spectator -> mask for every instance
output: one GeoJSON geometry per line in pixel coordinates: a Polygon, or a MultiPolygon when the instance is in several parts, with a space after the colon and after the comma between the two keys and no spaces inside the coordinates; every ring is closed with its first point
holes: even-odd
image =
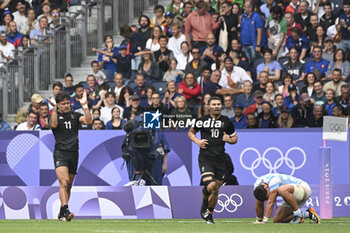
{"type": "Polygon", "coordinates": [[[207,65],[211,66],[216,60],[216,56],[217,52],[224,50],[221,47],[215,44],[215,36],[213,33],[209,33],[206,38],[206,46],[200,48],[201,61],[202,59],[207,65]]]}
{"type": "Polygon", "coordinates": [[[184,12],[183,11],[184,4],[182,0],[172,0],[170,4],[167,6],[166,11],[167,12],[172,12],[176,17],[176,15],[180,15],[184,12]]]}
{"type": "Polygon", "coordinates": [[[30,31],[31,44],[34,44],[35,39],[37,41],[38,41],[42,40],[46,35],[51,34],[51,32],[48,28],[48,18],[44,16],[39,19],[39,29],[34,29],[30,31]]]}
{"type": "Polygon", "coordinates": [[[303,33],[301,29],[297,28],[293,28],[292,30],[291,28],[291,33],[287,39],[287,46],[286,44],[287,49],[286,51],[292,50],[290,49],[293,47],[295,47],[300,55],[300,60],[304,60],[310,48],[310,42],[306,35],[303,33]]]}
{"type": "Polygon", "coordinates": [[[117,101],[119,100],[119,96],[122,88],[125,86],[124,83],[124,78],[122,73],[118,73],[114,74],[114,80],[113,78],[114,84],[115,85],[111,86],[110,91],[115,94],[116,100],[117,101]]]}
{"type": "Polygon", "coordinates": [[[35,9],[31,8],[27,10],[26,16],[27,14],[27,19],[25,23],[21,29],[20,30],[21,33],[25,35],[29,35],[30,31],[33,30],[38,30],[39,28],[39,24],[37,19],[37,15],[35,9]]]}
{"type": "Polygon", "coordinates": [[[218,51],[215,57],[216,57],[216,62],[211,65],[211,70],[213,71],[217,69],[219,69],[221,71],[223,70],[225,66],[224,67],[225,62],[224,62],[226,57],[227,57],[225,52],[223,51],[218,51]]]}
{"type": "Polygon", "coordinates": [[[258,114],[257,119],[258,124],[259,128],[276,128],[277,120],[276,116],[272,113],[271,108],[272,110],[272,105],[268,102],[267,101],[263,101],[262,104],[262,112],[258,114]]]}
{"type": "Polygon", "coordinates": [[[49,25],[52,21],[52,17],[50,13],[52,8],[51,9],[52,4],[48,1],[44,1],[41,5],[41,10],[42,14],[38,16],[38,19],[40,22],[40,18],[43,17],[47,17],[49,25]]]}
{"type": "Polygon", "coordinates": [[[163,26],[167,23],[166,22],[164,15],[165,10],[163,6],[161,5],[156,5],[154,9],[154,11],[155,17],[151,18],[151,23],[150,27],[153,28],[157,25],[159,26],[163,26]]]}
{"type": "Polygon", "coordinates": [[[208,12],[207,9],[207,5],[201,0],[196,3],[196,8],[198,8],[194,11],[187,17],[186,22],[185,31],[186,40],[189,44],[191,43],[191,39],[190,35],[192,34],[192,37],[193,45],[199,47],[199,48],[205,46],[205,43],[207,35],[218,28],[219,27],[222,20],[217,21],[219,22],[214,23],[211,16],[208,12]]]}
{"type": "Polygon", "coordinates": [[[254,57],[256,52],[260,52],[261,47],[265,47],[266,41],[265,29],[264,24],[264,20],[257,12],[253,11],[253,1],[249,0],[244,1],[244,13],[241,18],[241,37],[243,48],[242,48],[247,56],[250,63],[252,63],[254,57]]]}
{"type": "Polygon", "coordinates": [[[53,8],[51,11],[52,20],[50,24],[49,22],[49,27],[52,29],[58,29],[61,25],[62,27],[60,15],[60,10],[56,8],[53,8]]]}
{"type": "Polygon", "coordinates": [[[140,26],[139,30],[138,28],[138,33],[140,34],[143,39],[143,44],[145,45],[149,38],[150,40],[151,36],[152,30],[150,27],[151,22],[148,16],[144,15],[141,15],[139,18],[138,22],[140,26]]]}
{"type": "Polygon", "coordinates": [[[248,80],[248,81],[252,82],[252,80],[247,74],[243,68],[236,66],[233,65],[233,61],[231,57],[226,57],[224,61],[224,67],[225,67],[222,71],[222,77],[219,82],[219,85],[224,88],[231,89],[233,89],[231,93],[233,95],[242,93],[244,92],[243,87],[243,82],[248,80]]]}
{"type": "MultiPolygon", "coordinates": [[[[311,15],[310,18],[310,24],[307,28],[305,32],[308,37],[310,41],[315,43],[318,39],[317,36],[316,31],[318,24],[318,19],[317,15],[311,15]]],[[[320,46],[322,46],[321,44],[320,46]]]]}
{"type": "Polygon", "coordinates": [[[170,81],[175,81],[177,83],[181,82],[184,76],[184,73],[180,70],[176,69],[176,68],[178,64],[176,59],[174,58],[170,60],[170,64],[169,68],[165,73],[163,77],[163,81],[167,82],[170,81]]]}
{"type": "MultiPolygon", "coordinates": [[[[108,56],[101,53],[99,53],[98,57],[98,61],[100,65],[100,69],[109,70],[114,71],[112,72],[117,72],[117,66],[116,68],[117,59],[113,58],[112,56],[108,56]]],[[[110,35],[108,35],[104,37],[104,41],[105,47],[103,50],[104,51],[113,52],[113,54],[119,54],[118,49],[114,45],[113,37],[110,35]]]]}
{"type": "Polygon", "coordinates": [[[252,91],[253,87],[251,82],[248,80],[247,80],[243,82],[243,85],[244,93],[240,94],[237,98],[236,103],[237,103],[245,108],[249,107],[250,105],[254,104],[255,101],[254,98],[252,91]]]}
{"type": "Polygon", "coordinates": [[[247,127],[248,126],[247,121],[247,119],[245,115],[243,115],[243,106],[238,103],[235,103],[233,106],[235,116],[229,119],[234,123],[235,129],[243,129],[247,127]]]}
{"type": "Polygon", "coordinates": [[[185,97],[180,95],[175,98],[175,108],[173,108],[170,115],[174,115],[176,120],[186,122],[187,119],[192,119],[192,112],[187,106],[186,98],[185,97]]]}
{"type": "Polygon", "coordinates": [[[66,73],[64,77],[64,81],[65,85],[62,90],[72,96],[72,95],[74,92],[73,80],[73,76],[69,73],[66,73]]]}
{"type": "Polygon", "coordinates": [[[271,107],[275,107],[275,89],[273,83],[269,82],[266,85],[265,91],[266,91],[263,97],[264,100],[268,102],[273,106],[271,107]]]}
{"type": "Polygon", "coordinates": [[[322,106],[316,105],[315,105],[313,109],[313,110],[312,114],[308,117],[305,123],[305,127],[322,127],[323,125],[323,110],[322,106]]]}
{"type": "Polygon", "coordinates": [[[348,84],[346,84],[341,86],[341,95],[337,97],[336,98],[336,102],[339,103],[345,110],[350,104],[350,97],[349,99],[350,90],[349,90],[350,88],[348,84]]]}
{"type": "Polygon", "coordinates": [[[10,125],[2,119],[3,116],[1,112],[0,113],[0,131],[10,131],[11,129],[10,125]]]}
{"type": "Polygon", "coordinates": [[[168,38],[165,36],[163,35],[159,37],[159,41],[160,49],[154,52],[155,61],[157,62],[162,73],[163,75],[169,68],[170,60],[174,58],[174,55],[172,51],[167,48],[168,38]]]}
{"type": "Polygon", "coordinates": [[[289,84],[288,89],[289,95],[285,97],[284,102],[284,106],[288,108],[289,109],[291,109],[300,102],[299,101],[300,96],[299,96],[297,88],[295,84],[289,84]]]}
{"type": "MultiPolygon", "coordinates": [[[[83,93],[85,92],[84,87],[80,84],[78,84],[74,86],[74,96],[72,96],[70,101],[71,103],[72,111],[82,113],[80,114],[84,114],[84,112],[79,100],[83,97],[83,93]]],[[[88,98],[88,99],[90,106],[92,101],[88,98]]]]}
{"type": "Polygon", "coordinates": [[[176,92],[176,85],[175,81],[168,81],[166,85],[166,88],[164,97],[162,101],[163,104],[167,107],[168,111],[169,112],[173,111],[172,110],[175,106],[176,105],[175,100],[177,97],[178,96],[182,95],[176,92]]]}
{"type": "Polygon", "coordinates": [[[337,117],[345,117],[344,112],[344,107],[343,109],[342,105],[338,104],[336,104],[333,109],[332,116],[337,117]]]}
{"type": "Polygon", "coordinates": [[[320,47],[324,48],[324,41],[326,37],[326,33],[324,28],[322,26],[318,25],[316,27],[315,38],[312,42],[312,47],[315,46],[322,46],[320,47]]]}
{"type": "Polygon", "coordinates": [[[235,115],[233,107],[233,100],[231,95],[225,95],[224,98],[224,106],[226,107],[221,110],[221,115],[226,116],[229,118],[233,118],[235,115]]]}
{"type": "Polygon", "coordinates": [[[346,52],[350,50],[350,19],[349,21],[350,15],[350,0],[344,0],[343,3],[343,7],[344,13],[343,13],[339,15],[339,21],[337,25],[336,24],[337,31],[338,33],[342,33],[342,38],[339,44],[338,48],[342,49],[345,53],[346,52]]]}
{"type": "Polygon", "coordinates": [[[284,16],[285,19],[287,24],[287,29],[286,38],[287,38],[291,35],[291,31],[293,28],[297,28],[302,29],[301,25],[295,22],[295,20],[294,15],[290,12],[286,12],[284,16]]]}
{"type": "Polygon", "coordinates": [[[212,73],[210,68],[207,66],[203,68],[202,74],[201,76],[197,78],[197,84],[200,85],[201,91],[203,93],[204,84],[210,79],[211,73],[212,73]]]}
{"type": "Polygon", "coordinates": [[[91,100],[95,100],[99,95],[99,87],[96,81],[96,79],[94,75],[88,75],[86,79],[87,88],[86,89],[88,96],[91,100]]]}
{"type": "Polygon", "coordinates": [[[202,61],[200,58],[200,49],[197,47],[192,47],[191,52],[191,53],[193,57],[192,61],[188,62],[185,69],[185,73],[193,73],[195,77],[196,78],[200,76],[202,72],[204,67],[207,66],[206,62],[202,61]]]}
{"type": "Polygon", "coordinates": [[[306,75],[304,79],[304,86],[301,90],[300,93],[306,93],[309,95],[307,96],[312,96],[314,93],[314,84],[316,80],[316,77],[314,73],[310,73],[306,74],[306,75]]]}
{"type": "Polygon", "coordinates": [[[100,109],[93,109],[92,112],[92,118],[95,119],[100,119],[101,115],[101,113],[100,109]]]}
{"type": "Polygon", "coordinates": [[[289,55],[288,60],[283,63],[282,68],[282,75],[289,73],[292,77],[293,82],[298,82],[303,80],[302,78],[302,74],[305,69],[305,62],[299,59],[299,54],[298,50],[294,47],[292,47],[289,52],[289,55]]]}
{"type": "Polygon", "coordinates": [[[137,94],[140,98],[142,100],[146,99],[146,88],[144,75],[140,73],[138,73],[135,78],[135,83],[138,85],[132,90],[134,94],[137,94]]]}
{"type": "Polygon", "coordinates": [[[185,41],[184,40],[181,44],[181,54],[180,54],[177,56],[176,57],[177,63],[178,61],[177,69],[181,70],[185,70],[187,64],[191,62],[193,58],[192,55],[189,50],[189,44],[185,41]]]}
{"type": "Polygon", "coordinates": [[[270,16],[271,8],[275,6],[276,6],[275,3],[275,1],[273,0],[266,0],[266,2],[260,6],[260,11],[264,14],[266,19],[268,19],[270,16]]]}
{"type": "Polygon", "coordinates": [[[308,10],[309,6],[309,2],[305,0],[301,0],[299,5],[300,7],[300,12],[295,15],[295,21],[302,26],[303,31],[305,31],[309,26],[310,28],[310,18],[313,14],[312,12],[308,10]]]}
{"type": "Polygon", "coordinates": [[[297,127],[304,127],[306,124],[308,118],[311,117],[313,109],[313,105],[310,100],[311,100],[307,93],[302,93],[300,96],[300,103],[296,104],[291,110],[291,114],[297,127]]]}
{"type": "Polygon", "coordinates": [[[156,91],[154,87],[152,86],[148,86],[146,89],[146,99],[142,100],[140,105],[142,108],[146,108],[152,105],[152,94],[156,91]]]}
{"type": "Polygon", "coordinates": [[[33,112],[34,111],[29,111],[27,115],[27,121],[24,122],[20,124],[16,127],[16,131],[26,131],[41,130],[41,129],[40,125],[36,123],[37,121],[38,116],[37,113],[33,112]]]}
{"type": "Polygon", "coordinates": [[[167,43],[167,48],[173,52],[174,56],[174,57],[178,57],[181,53],[182,55],[181,47],[182,43],[187,40],[186,39],[184,34],[182,34],[181,29],[181,25],[178,21],[177,23],[174,23],[170,26],[172,31],[173,35],[169,40],[168,45],[167,43]]]}
{"type": "Polygon", "coordinates": [[[7,34],[9,31],[9,22],[13,21],[14,18],[11,12],[12,11],[5,11],[2,16],[2,21],[3,25],[0,26],[0,31],[4,31],[7,34]]]}
{"type": "Polygon", "coordinates": [[[325,91],[326,93],[326,102],[324,106],[325,110],[327,114],[327,115],[332,116],[333,109],[336,104],[335,99],[335,93],[334,89],[333,89],[330,88],[325,91]]]}
{"type": "Polygon", "coordinates": [[[320,25],[325,29],[329,28],[330,26],[335,25],[336,16],[332,10],[332,3],[330,1],[326,1],[323,5],[323,9],[324,13],[321,17],[320,20],[320,25]]]}
{"type": "Polygon", "coordinates": [[[171,29],[171,25],[174,24],[172,23],[177,21],[175,19],[174,21],[174,16],[172,12],[166,12],[164,16],[165,16],[166,22],[166,24],[165,25],[161,27],[164,34],[168,37],[172,37],[173,35],[171,29]]]}
{"type": "Polygon", "coordinates": [[[160,98],[160,94],[157,92],[153,92],[152,97],[152,102],[151,106],[147,107],[145,110],[145,111],[156,112],[158,111],[164,115],[164,114],[168,114],[168,110],[165,105],[161,102],[160,98]]]}
{"type": "Polygon", "coordinates": [[[330,61],[334,59],[334,54],[336,50],[336,46],[334,44],[333,38],[329,36],[325,38],[324,43],[324,47],[325,47],[323,51],[322,58],[326,60],[330,61]]]}
{"type": "Polygon", "coordinates": [[[206,94],[203,96],[203,100],[201,105],[198,109],[197,117],[198,119],[209,114],[210,107],[209,106],[209,101],[212,96],[210,94],[206,94]]]}
{"type": "Polygon", "coordinates": [[[104,128],[104,124],[102,120],[100,119],[94,119],[92,123],[92,130],[103,130],[104,128]]]}
{"type": "Polygon", "coordinates": [[[267,92],[266,91],[266,85],[268,81],[268,79],[269,73],[266,71],[261,71],[258,76],[258,79],[259,83],[255,84],[254,84],[253,88],[253,92],[257,91],[258,90],[262,92],[263,93],[267,92]]]}
{"type": "Polygon", "coordinates": [[[282,68],[278,62],[272,60],[272,50],[268,48],[263,52],[264,56],[264,63],[259,64],[256,69],[257,69],[257,75],[259,75],[261,71],[265,71],[269,73],[268,79],[271,81],[275,81],[279,80],[281,76],[281,72],[282,68]]]}
{"type": "Polygon", "coordinates": [[[184,1],[183,12],[181,15],[183,18],[188,16],[192,11],[194,8],[193,3],[190,1],[186,1],[185,3],[184,1]]]}
{"type": "Polygon", "coordinates": [[[9,24],[9,32],[7,36],[7,41],[14,45],[15,47],[16,48],[22,45],[22,39],[23,35],[19,32],[17,31],[17,27],[15,22],[13,21],[12,20],[9,24]]]}
{"type": "Polygon", "coordinates": [[[111,120],[107,122],[105,129],[108,130],[114,130],[118,129],[121,130],[123,126],[126,121],[125,120],[121,118],[120,109],[117,107],[113,107],[111,111],[111,116],[112,116],[111,120]]]}
{"type": "Polygon", "coordinates": [[[150,50],[154,52],[160,49],[159,38],[162,34],[163,36],[163,32],[160,26],[155,26],[153,29],[151,38],[150,38],[147,40],[145,48],[150,50]]]}
{"type": "Polygon", "coordinates": [[[278,93],[275,96],[275,104],[276,104],[274,108],[272,108],[272,111],[275,116],[279,117],[280,114],[283,108],[286,108],[282,105],[284,104],[284,99],[282,94],[278,93]]]}
{"type": "Polygon", "coordinates": [[[314,60],[310,61],[307,63],[306,63],[304,72],[303,77],[308,73],[311,72],[311,73],[315,73],[317,81],[321,79],[321,81],[326,80],[326,74],[328,67],[329,63],[330,62],[322,58],[322,48],[318,46],[316,46],[313,48],[313,52],[314,60]]]}
{"type": "Polygon", "coordinates": [[[250,66],[248,62],[239,56],[239,51],[237,50],[231,50],[229,53],[229,57],[231,57],[233,61],[233,65],[234,65],[243,69],[244,69],[249,77],[252,77],[251,72],[250,66]]]}
{"type": "Polygon", "coordinates": [[[28,35],[23,35],[22,38],[22,42],[21,42],[23,50],[24,49],[28,49],[29,47],[29,43],[30,39],[28,35]]]}
{"type": "Polygon", "coordinates": [[[294,15],[300,12],[299,4],[299,0],[292,0],[286,8],[286,10],[285,8],[286,13],[292,13],[290,14],[294,15]]]}
{"type": "Polygon", "coordinates": [[[95,60],[91,62],[92,74],[95,78],[97,83],[100,85],[103,83],[108,82],[108,80],[106,76],[100,69],[99,62],[95,60]]]}
{"type": "Polygon", "coordinates": [[[50,119],[51,118],[49,114],[49,107],[48,103],[44,102],[43,101],[40,105],[39,110],[39,115],[38,117],[37,124],[39,124],[42,130],[48,130],[50,129],[49,125],[50,119]]]}
{"type": "Polygon", "coordinates": [[[254,113],[249,113],[246,115],[247,119],[247,127],[245,128],[250,129],[258,128],[257,121],[256,117],[254,113]]]}
{"type": "Polygon", "coordinates": [[[328,82],[324,85],[323,90],[326,91],[328,89],[333,89],[335,92],[335,96],[337,97],[341,95],[341,86],[347,83],[341,81],[342,73],[341,69],[335,68],[332,73],[332,80],[328,82]]]}
{"type": "MultiPolygon", "coordinates": [[[[287,32],[287,23],[283,16],[283,14],[282,9],[278,6],[275,5],[270,8],[271,16],[266,15],[267,21],[266,23],[267,27],[267,34],[269,38],[268,42],[268,46],[272,51],[272,56],[277,59],[279,59],[282,55],[285,49],[285,40],[287,32]]],[[[273,0],[269,0],[270,2],[274,2],[273,0]]]]}
{"type": "Polygon", "coordinates": [[[24,1],[25,0],[17,0],[17,2],[16,7],[17,11],[13,13],[14,19],[13,19],[18,27],[19,29],[20,32],[22,27],[23,28],[27,23],[26,10],[26,5],[24,1]]]}
{"type": "Polygon", "coordinates": [[[136,116],[142,115],[143,109],[140,105],[140,97],[138,95],[134,94],[135,95],[131,95],[130,99],[130,103],[131,103],[129,107],[125,108],[123,116],[124,119],[128,120],[132,119],[131,118],[132,113],[135,113],[136,116]]]}
{"type": "Polygon", "coordinates": [[[198,104],[200,95],[201,95],[201,88],[197,83],[193,74],[191,73],[187,73],[185,76],[184,80],[180,83],[177,90],[179,94],[181,94],[186,98],[187,106],[191,109],[198,104]]]}
{"type": "MultiPolygon", "coordinates": [[[[236,51],[237,53],[237,57],[241,59],[242,61],[247,62],[248,62],[248,59],[244,51],[242,51],[242,46],[241,48],[240,40],[237,38],[233,38],[231,42],[231,46],[230,50],[232,51],[236,51]]],[[[230,54],[230,51],[227,53],[230,54]]]]}
{"type": "Polygon", "coordinates": [[[281,111],[281,113],[279,117],[278,118],[277,123],[277,127],[280,128],[290,128],[294,127],[294,122],[293,118],[290,114],[288,108],[284,107],[283,107],[281,111]]]}
{"type": "Polygon", "coordinates": [[[229,47],[231,47],[230,43],[234,38],[238,38],[238,31],[239,19],[238,15],[232,12],[232,3],[228,2],[229,1],[224,1],[221,5],[222,13],[224,20],[221,24],[221,28],[223,28],[224,21],[226,23],[228,35],[227,39],[228,41],[229,47]]]}
{"type": "Polygon", "coordinates": [[[341,49],[337,49],[334,54],[333,61],[329,64],[327,72],[327,78],[328,80],[332,79],[332,75],[333,71],[337,68],[341,70],[342,75],[341,77],[341,81],[346,81],[349,76],[350,65],[349,61],[346,61],[345,58],[345,54],[343,50],[341,49]]]}
{"type": "Polygon", "coordinates": [[[2,31],[0,31],[0,64],[2,63],[6,63],[14,58],[14,54],[15,46],[7,41],[7,37],[6,32],[2,31]]]}
{"type": "MultiPolygon", "coordinates": [[[[142,74],[143,74],[144,77],[146,81],[146,83],[150,83],[153,81],[157,81],[161,80],[159,76],[160,76],[159,64],[158,66],[157,62],[153,61],[153,57],[148,53],[146,53],[142,55],[142,60],[140,64],[139,65],[138,72],[142,74]]],[[[140,96],[141,98],[143,97],[141,96],[140,96]]]]}
{"type": "MultiPolygon", "coordinates": [[[[258,114],[262,112],[262,108],[263,96],[264,93],[259,90],[258,90],[254,92],[254,97],[255,103],[249,106],[245,109],[244,114],[245,115],[247,116],[250,113],[254,114],[254,116],[258,117],[258,114]]],[[[249,122],[248,123],[249,125],[249,122]]]]}
{"type": "Polygon", "coordinates": [[[49,110],[50,112],[56,105],[56,95],[61,92],[63,88],[63,84],[60,82],[55,82],[52,87],[52,96],[48,98],[47,98],[43,101],[48,104],[49,110]]]}
{"type": "Polygon", "coordinates": [[[119,108],[120,111],[119,114],[120,117],[123,117],[123,113],[124,109],[120,106],[116,104],[116,101],[114,93],[108,92],[105,96],[105,107],[102,107],[100,111],[101,111],[101,115],[100,118],[104,123],[105,124],[112,119],[112,109],[115,107],[119,108]]]}
{"type": "Polygon", "coordinates": [[[321,81],[317,81],[317,79],[314,84],[314,93],[311,97],[311,102],[316,105],[324,105],[322,104],[326,103],[326,95],[324,91],[323,90],[323,86],[321,81]]]}

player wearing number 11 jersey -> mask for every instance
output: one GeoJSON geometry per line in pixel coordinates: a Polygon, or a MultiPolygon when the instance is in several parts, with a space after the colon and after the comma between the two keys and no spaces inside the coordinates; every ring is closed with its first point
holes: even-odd
{"type": "Polygon", "coordinates": [[[69,211],[68,204],[72,184],[76,173],[78,162],[78,147],[79,149],[78,134],[79,124],[92,124],[92,117],[88,108],[86,92],[84,92],[83,97],[80,102],[83,107],[85,115],[76,112],[72,112],[70,102],[70,96],[66,93],[62,92],[56,95],[56,101],[57,105],[54,108],[51,118],[50,125],[56,141],[54,155],[54,162],[56,174],[59,182],[59,196],[61,203],[61,208],[58,217],[58,221],[70,221],[75,215],[69,211]]]}
{"type": "Polygon", "coordinates": [[[238,138],[236,134],[234,125],[228,117],[221,115],[222,106],[221,99],[217,97],[213,97],[209,100],[210,114],[205,116],[198,120],[203,122],[203,124],[196,124],[199,122],[196,122],[195,127],[191,128],[188,133],[189,138],[200,147],[199,164],[202,181],[204,185],[203,192],[203,198],[201,210],[201,217],[209,224],[214,224],[212,214],[218,199],[218,195],[219,189],[223,182],[225,174],[225,143],[233,144],[237,143],[238,138]],[[201,131],[201,141],[196,136],[197,131],[201,131]],[[215,123],[211,122],[215,120],[215,123]]]}

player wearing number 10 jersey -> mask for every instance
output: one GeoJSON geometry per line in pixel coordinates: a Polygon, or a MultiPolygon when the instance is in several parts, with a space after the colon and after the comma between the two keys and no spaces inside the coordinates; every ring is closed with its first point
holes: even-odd
{"type": "Polygon", "coordinates": [[[56,102],[57,104],[54,108],[51,118],[50,125],[56,141],[54,155],[54,162],[56,174],[59,182],[59,197],[61,202],[61,206],[58,218],[59,221],[70,221],[75,215],[69,211],[68,204],[72,184],[76,173],[78,162],[78,147],[79,149],[78,134],[79,124],[92,124],[92,118],[87,103],[86,91],[80,101],[80,102],[84,110],[85,116],[76,112],[72,112],[70,102],[70,95],[62,92],[56,95],[56,102]]]}
{"type": "Polygon", "coordinates": [[[201,217],[209,224],[214,224],[212,214],[218,199],[218,195],[219,189],[223,182],[225,174],[225,143],[233,144],[237,143],[238,138],[236,134],[234,124],[230,121],[228,117],[221,115],[222,105],[220,98],[216,97],[213,97],[209,100],[210,114],[205,116],[198,120],[206,123],[201,124],[196,124],[199,122],[196,122],[195,126],[188,131],[188,137],[200,147],[199,164],[202,181],[204,185],[203,192],[203,198],[201,210],[201,217]],[[197,131],[201,131],[201,141],[196,136],[197,131]]]}

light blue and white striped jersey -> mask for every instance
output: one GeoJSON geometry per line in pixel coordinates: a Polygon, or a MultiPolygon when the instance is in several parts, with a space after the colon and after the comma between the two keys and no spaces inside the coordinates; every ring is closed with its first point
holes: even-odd
{"type": "Polygon", "coordinates": [[[268,184],[270,191],[272,191],[283,185],[289,184],[293,184],[298,185],[304,181],[302,180],[289,175],[277,173],[273,173],[275,174],[269,174],[259,177],[255,183],[254,184],[254,189],[262,183],[264,183],[268,184]]]}

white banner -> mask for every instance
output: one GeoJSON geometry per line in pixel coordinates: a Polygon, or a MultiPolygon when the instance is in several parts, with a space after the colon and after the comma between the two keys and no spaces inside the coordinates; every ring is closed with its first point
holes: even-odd
{"type": "Polygon", "coordinates": [[[323,140],[331,140],[342,141],[346,142],[348,137],[348,118],[344,117],[340,117],[326,116],[324,117],[323,126],[323,140]]]}

